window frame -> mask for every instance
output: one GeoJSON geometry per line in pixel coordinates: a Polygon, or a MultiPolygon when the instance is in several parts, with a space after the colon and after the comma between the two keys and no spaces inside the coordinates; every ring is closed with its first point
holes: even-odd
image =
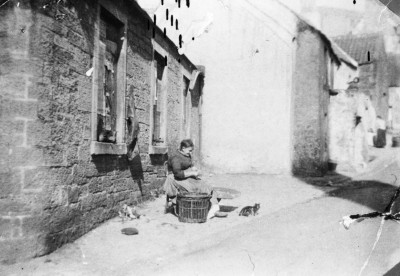
{"type": "Polygon", "coordinates": [[[106,0],[99,0],[97,7],[97,15],[94,28],[93,70],[92,81],[92,95],[91,118],[91,134],[90,155],[97,155],[105,154],[112,155],[122,155],[127,153],[127,147],[125,141],[125,105],[126,83],[127,57],[127,36],[128,20],[126,15],[116,11],[115,5],[111,2],[106,0]],[[116,143],[106,143],[98,141],[97,132],[97,125],[98,123],[97,112],[99,101],[99,93],[101,90],[101,69],[99,68],[101,48],[100,33],[100,16],[102,8],[111,14],[123,24],[123,40],[117,64],[116,83],[116,126],[116,143]]]}
{"type": "Polygon", "coordinates": [[[160,130],[161,136],[164,139],[161,145],[153,145],[154,121],[154,103],[156,94],[157,68],[157,64],[154,55],[155,51],[168,61],[170,56],[166,50],[159,44],[153,39],[152,40],[153,56],[151,64],[151,82],[150,105],[150,112],[149,145],[149,154],[164,154],[168,152],[168,136],[167,138],[168,114],[167,102],[168,94],[168,82],[169,62],[164,67],[163,78],[162,82],[163,90],[162,102],[161,102],[163,110],[162,114],[160,130]]]}
{"type": "MultiPolygon", "coordinates": [[[[186,97],[182,92],[181,97],[182,97],[181,101],[182,101],[181,107],[182,111],[181,122],[181,140],[184,139],[190,138],[191,128],[191,109],[192,111],[191,96],[192,96],[190,86],[191,88],[192,78],[192,74],[185,68],[181,64],[182,78],[182,87],[186,86],[185,85],[184,80],[185,77],[188,81],[188,84],[186,94],[187,92],[186,97]],[[186,108],[189,103],[190,108],[186,108]],[[186,114],[186,123],[184,117],[186,114]]],[[[182,91],[183,93],[183,88],[182,91]]]]}

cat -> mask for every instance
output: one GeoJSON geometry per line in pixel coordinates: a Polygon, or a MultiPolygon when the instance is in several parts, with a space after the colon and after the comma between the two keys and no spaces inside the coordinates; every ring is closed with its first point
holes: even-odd
{"type": "Polygon", "coordinates": [[[136,219],[140,218],[141,215],[136,211],[135,207],[131,207],[126,204],[125,203],[119,211],[118,210],[119,215],[122,219],[123,222],[124,220],[125,219],[136,219]]]}
{"type": "Polygon", "coordinates": [[[260,210],[260,204],[256,202],[254,206],[249,206],[243,207],[239,214],[239,216],[242,216],[257,215],[259,208],[260,210]]]}
{"type": "Polygon", "coordinates": [[[114,131],[108,130],[104,130],[100,132],[99,137],[99,142],[115,143],[116,139],[116,132],[114,131]]]}

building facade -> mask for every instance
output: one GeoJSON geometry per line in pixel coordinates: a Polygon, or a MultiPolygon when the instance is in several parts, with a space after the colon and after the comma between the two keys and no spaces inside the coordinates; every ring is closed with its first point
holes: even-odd
{"type": "Polygon", "coordinates": [[[152,21],[135,1],[9,1],[0,8],[0,87],[1,164],[0,181],[0,260],[5,263],[50,252],[63,244],[74,240],[106,220],[115,216],[123,203],[133,205],[156,196],[164,180],[164,163],[169,153],[177,148],[182,137],[193,136],[199,145],[202,73],[184,56],[179,54],[175,46],[152,21]]]}
{"type": "Polygon", "coordinates": [[[202,157],[203,165],[212,171],[225,173],[312,174],[320,175],[324,173],[328,159],[327,144],[327,118],[329,95],[329,81],[333,82],[332,75],[337,73],[332,68],[340,64],[328,38],[297,15],[279,1],[272,0],[266,1],[206,1],[191,1],[189,6],[182,4],[179,9],[175,1],[164,1],[164,5],[156,1],[146,1],[148,14],[157,15],[159,28],[166,28],[167,33],[176,33],[163,18],[167,10],[176,16],[184,26],[182,31],[183,47],[179,49],[188,54],[195,63],[206,66],[202,120],[202,157]]]}
{"type": "Polygon", "coordinates": [[[329,39],[319,31],[310,25],[300,21],[298,25],[296,60],[296,67],[294,80],[295,86],[294,90],[293,123],[292,127],[293,129],[293,173],[303,175],[322,175],[326,173],[328,169],[329,151],[329,115],[328,117],[330,92],[334,87],[337,69],[342,63],[334,50],[333,45],[329,39]]]}
{"type": "Polygon", "coordinates": [[[390,82],[389,65],[384,42],[384,37],[378,33],[373,34],[351,35],[336,37],[334,39],[336,43],[358,62],[359,66],[359,92],[369,97],[376,114],[386,119],[388,117],[389,99],[389,86],[390,82]]]}

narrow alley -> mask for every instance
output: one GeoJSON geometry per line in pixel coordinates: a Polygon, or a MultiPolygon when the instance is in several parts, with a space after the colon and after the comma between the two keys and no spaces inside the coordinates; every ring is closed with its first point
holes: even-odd
{"type": "MultiPolygon", "coordinates": [[[[319,182],[309,184],[302,180],[287,176],[249,175],[213,175],[208,177],[223,187],[234,187],[242,193],[238,198],[221,202],[226,210],[232,210],[226,218],[214,218],[203,224],[180,223],[174,215],[163,213],[164,196],[142,205],[138,211],[145,215],[137,220],[122,222],[121,218],[114,218],[76,241],[61,248],[51,254],[23,263],[1,268],[1,275],[234,275],[358,275],[370,253],[381,221],[377,218],[356,223],[347,230],[339,223],[343,216],[383,210],[400,183],[394,183],[394,175],[400,178],[398,156],[400,149],[387,148],[374,151],[374,168],[354,177],[351,182],[347,177],[334,175],[321,178],[319,182]],[[253,217],[240,217],[236,208],[257,201],[261,204],[260,215],[253,217]],[[139,235],[129,236],[121,234],[121,229],[131,225],[139,230],[139,235]]],[[[400,238],[400,225],[393,221],[386,221],[379,241],[362,275],[398,275],[400,251],[393,241],[400,238]]],[[[394,211],[400,211],[400,200],[396,201],[394,211]]]]}
{"type": "Polygon", "coordinates": [[[400,128],[400,1],[382,0],[174,0],[0,0],[0,275],[101,275],[139,276],[156,275],[360,275],[400,275],[400,128]]]}

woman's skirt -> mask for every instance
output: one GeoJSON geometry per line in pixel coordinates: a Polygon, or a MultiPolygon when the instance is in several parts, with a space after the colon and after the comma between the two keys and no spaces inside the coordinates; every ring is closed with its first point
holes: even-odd
{"type": "Polygon", "coordinates": [[[164,184],[164,190],[169,197],[173,197],[177,195],[179,193],[202,193],[211,194],[212,192],[212,187],[207,183],[203,180],[199,180],[191,178],[186,179],[182,180],[177,180],[175,179],[173,174],[169,174],[166,179],[165,183],[164,184]]]}

